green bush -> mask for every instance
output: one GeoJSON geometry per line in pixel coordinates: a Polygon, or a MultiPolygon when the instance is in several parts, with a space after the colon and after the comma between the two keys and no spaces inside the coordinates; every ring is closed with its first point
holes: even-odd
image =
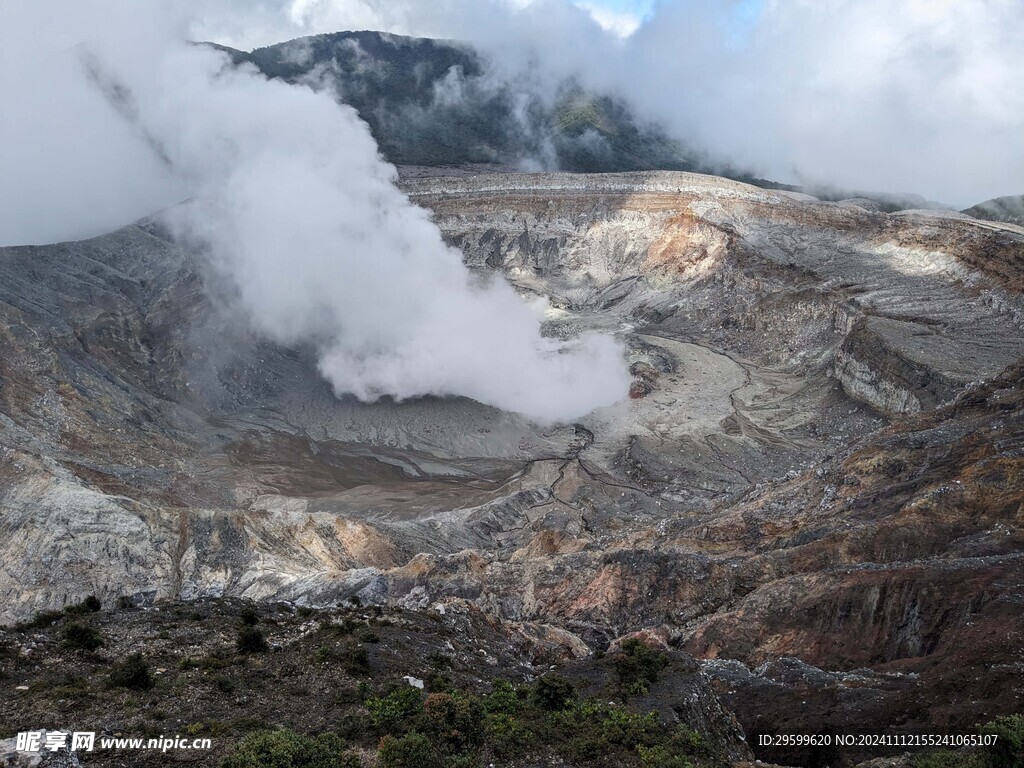
{"type": "Polygon", "coordinates": [[[518,689],[510,682],[506,680],[498,680],[494,684],[491,692],[484,697],[483,706],[488,713],[496,713],[513,714],[521,710],[524,704],[523,697],[518,689]]]}
{"type": "Polygon", "coordinates": [[[262,632],[254,626],[248,625],[244,625],[239,629],[236,641],[236,648],[239,653],[258,653],[265,652],[268,648],[266,640],[262,632]]]}
{"type": "Polygon", "coordinates": [[[379,728],[393,731],[401,729],[403,725],[408,725],[408,721],[422,713],[423,709],[422,697],[419,689],[411,686],[405,686],[395,690],[383,697],[371,697],[366,700],[366,705],[372,723],[379,728]]]}
{"type": "Polygon", "coordinates": [[[153,687],[154,681],[147,662],[141,654],[136,653],[129,656],[119,663],[115,664],[108,677],[108,682],[111,687],[120,687],[135,690],[147,690],[153,687]]]}
{"type": "Polygon", "coordinates": [[[542,709],[550,711],[557,711],[565,709],[568,705],[576,699],[576,690],[572,682],[565,678],[554,674],[548,674],[538,679],[535,684],[531,696],[534,704],[542,709]]]}
{"type": "Polygon", "coordinates": [[[97,630],[87,625],[75,622],[64,627],[61,632],[62,641],[67,646],[76,649],[88,651],[95,651],[104,645],[103,637],[97,630]]]}
{"type": "Polygon", "coordinates": [[[454,689],[454,683],[450,675],[441,671],[430,669],[424,676],[425,688],[429,693],[450,692],[454,689]]]}
{"type": "Polygon", "coordinates": [[[642,715],[620,707],[592,700],[588,700],[558,714],[559,731],[568,734],[567,750],[570,756],[579,760],[596,762],[601,757],[610,756],[615,752],[631,754],[637,752],[639,747],[653,747],[665,740],[666,730],[654,712],[642,715]]]}
{"type": "Polygon", "coordinates": [[[247,735],[236,745],[232,752],[221,764],[221,768],[359,768],[359,761],[355,756],[345,754],[343,741],[335,734],[324,734],[314,737],[308,737],[287,729],[272,731],[262,731],[247,735]]]}
{"type": "Polygon", "coordinates": [[[420,718],[423,732],[431,738],[432,742],[447,753],[454,753],[479,746],[484,739],[484,709],[478,697],[455,693],[431,693],[423,704],[423,712],[420,718]]]}
{"type": "Polygon", "coordinates": [[[983,764],[986,768],[1024,768],[1024,716],[1017,714],[998,718],[986,724],[981,727],[981,733],[994,735],[998,737],[995,745],[985,747],[983,753],[984,757],[983,764]]]}
{"type": "Polygon", "coordinates": [[[525,755],[535,747],[538,740],[538,729],[529,726],[513,715],[502,712],[495,712],[487,715],[484,721],[485,740],[488,745],[498,757],[508,760],[525,755]]]}
{"type": "Polygon", "coordinates": [[[239,617],[243,625],[250,626],[254,626],[259,623],[259,615],[252,606],[246,606],[240,612],[239,617]]]}
{"type": "Polygon", "coordinates": [[[693,768],[693,763],[687,758],[677,754],[673,754],[669,749],[661,745],[651,747],[637,746],[637,752],[644,768],[693,768]]]}
{"type": "Polygon", "coordinates": [[[622,643],[622,653],[617,655],[614,662],[620,690],[625,695],[644,695],[649,691],[650,685],[657,681],[659,673],[668,665],[670,659],[663,653],[652,649],[636,638],[629,638],[622,643]]]}
{"type": "Polygon", "coordinates": [[[421,733],[412,732],[401,736],[384,736],[379,745],[378,752],[382,768],[439,768],[442,764],[440,757],[434,749],[429,739],[421,733]]]}
{"type": "Polygon", "coordinates": [[[560,712],[551,715],[553,737],[561,742],[555,745],[559,754],[570,761],[591,766],[617,766],[641,764],[653,768],[685,768],[690,762],[689,758],[703,753],[703,744],[699,734],[682,724],[673,726],[662,723],[656,712],[642,714],[618,705],[592,699],[588,699],[560,712]]]}

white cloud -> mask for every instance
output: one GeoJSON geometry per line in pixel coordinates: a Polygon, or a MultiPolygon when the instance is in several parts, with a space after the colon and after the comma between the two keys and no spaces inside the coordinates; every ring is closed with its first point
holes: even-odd
{"type": "Polygon", "coordinates": [[[684,0],[656,3],[651,13],[627,38],[622,35],[632,24],[615,23],[593,0],[584,0],[589,11],[565,0],[294,0],[274,32],[278,40],[299,34],[368,26],[404,34],[468,39],[491,53],[507,75],[539,62],[544,70],[531,76],[538,87],[549,86],[559,78],[573,74],[594,87],[614,91],[633,103],[643,116],[663,122],[676,137],[719,158],[780,180],[835,184],[866,190],[916,193],[962,205],[1000,194],[1019,194],[1024,186],[1024,89],[1018,86],[1024,66],[1024,3],[1012,0],[763,0],[758,8],[746,0],[684,0]]]}
{"type": "Polygon", "coordinates": [[[610,32],[620,37],[627,37],[635,32],[642,22],[640,16],[634,13],[613,10],[597,3],[587,2],[576,2],[578,6],[588,12],[592,17],[605,31],[610,32]]]}

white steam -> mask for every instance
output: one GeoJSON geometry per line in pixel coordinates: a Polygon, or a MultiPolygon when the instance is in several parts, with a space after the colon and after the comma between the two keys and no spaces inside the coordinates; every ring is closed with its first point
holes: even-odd
{"type": "Polygon", "coordinates": [[[395,186],[395,170],[380,159],[374,139],[352,110],[308,89],[268,81],[254,72],[230,67],[222,54],[183,42],[187,30],[180,15],[144,3],[79,2],[15,3],[6,12],[0,43],[19,87],[4,90],[3,166],[0,181],[5,211],[0,223],[0,245],[82,236],[189,197],[191,202],[174,210],[169,218],[180,233],[201,243],[221,272],[233,282],[240,305],[260,334],[282,344],[313,342],[320,351],[320,370],[339,394],[350,393],[369,401],[381,396],[461,395],[544,422],[571,420],[625,397],[629,381],[620,345],[607,336],[587,335],[569,344],[544,339],[540,332],[540,309],[526,304],[499,278],[480,285],[464,266],[459,253],[447,247],[426,212],[412,204],[395,186]],[[58,104],[59,124],[46,120],[45,104],[58,104]]]}

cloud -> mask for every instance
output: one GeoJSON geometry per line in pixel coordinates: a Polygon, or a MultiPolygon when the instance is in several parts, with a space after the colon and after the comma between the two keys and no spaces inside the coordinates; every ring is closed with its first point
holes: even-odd
{"type": "Polygon", "coordinates": [[[1024,183],[1024,91],[1017,82],[1024,67],[1024,4],[1010,0],[661,0],[632,32],[609,22],[607,5],[588,2],[585,8],[566,0],[305,0],[280,4],[276,40],[295,35],[367,27],[398,33],[470,40],[490,54],[501,75],[548,91],[566,76],[628,100],[641,117],[661,123],[678,139],[720,161],[775,179],[890,193],[914,192],[962,206],[995,195],[1019,194],[1024,183]]]}
{"type": "Polygon", "coordinates": [[[638,29],[642,22],[641,16],[633,12],[612,9],[597,3],[585,2],[578,2],[577,5],[589,13],[597,24],[603,29],[620,37],[627,37],[631,35],[638,29]]]}
{"type": "Polygon", "coordinates": [[[117,117],[98,89],[83,76],[81,49],[76,46],[78,38],[70,34],[71,25],[87,29],[97,39],[106,33],[76,7],[68,8],[69,15],[62,24],[52,24],[49,7],[39,4],[5,7],[0,35],[0,76],[2,83],[0,117],[0,234],[4,244],[29,244],[97,235],[180,200],[184,191],[131,125],[117,117]]]}
{"type": "Polygon", "coordinates": [[[630,41],[632,52],[650,52],[630,97],[648,114],[657,115],[708,151],[771,176],[885,192],[917,192],[958,205],[1019,189],[1024,182],[1024,146],[1017,138],[1024,127],[1024,93],[1013,85],[1024,63],[1024,50],[1018,42],[1024,31],[1024,4],[1002,0],[968,0],[954,3],[931,0],[794,0],[767,0],[753,19],[736,16],[749,9],[737,3],[723,16],[720,3],[698,2],[663,7],[657,20],[642,27],[630,41]],[[666,98],[671,82],[678,98],[666,98]]]}
{"type": "MultiPolygon", "coordinates": [[[[17,216],[0,230],[2,242],[91,231],[152,202],[134,199],[144,189],[159,203],[190,199],[168,211],[167,219],[180,238],[202,252],[234,292],[236,306],[260,335],[284,345],[311,343],[319,350],[320,370],[338,392],[371,401],[381,396],[462,395],[545,423],[571,420],[625,397],[629,382],[621,346],[609,336],[587,335],[566,344],[541,337],[540,308],[528,305],[500,278],[484,281],[468,272],[458,252],[446,246],[427,212],[411,203],[395,186],[395,169],[382,161],[368,129],[351,108],[337,105],[330,95],[266,79],[249,69],[230,67],[225,55],[185,42],[186,18],[129,1],[70,0],[41,9],[26,0],[6,11],[1,45],[23,60],[20,71],[27,79],[9,114],[23,115],[22,105],[61,104],[61,120],[33,137],[26,126],[14,126],[10,134],[31,145],[31,159],[54,153],[69,164],[21,161],[0,175],[5,200],[17,200],[32,222],[24,232],[17,216]],[[96,218],[88,196],[78,194],[102,181],[110,209],[96,218]],[[50,202],[70,188],[57,209],[50,202]],[[48,67],[55,55],[60,68],[48,67]]],[[[4,157],[19,154],[6,144],[4,157]]],[[[32,113],[32,125],[45,125],[32,113]]]]}

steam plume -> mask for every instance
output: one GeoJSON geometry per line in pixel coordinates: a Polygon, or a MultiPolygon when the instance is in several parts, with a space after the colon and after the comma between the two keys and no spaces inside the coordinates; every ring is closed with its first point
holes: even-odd
{"type": "Polygon", "coordinates": [[[477,282],[428,217],[395,187],[395,170],[381,160],[368,130],[351,109],[309,89],[269,81],[247,69],[236,69],[218,52],[183,42],[187,27],[179,15],[134,2],[49,2],[44,10],[29,2],[14,2],[1,42],[31,87],[20,94],[27,106],[72,102],[65,126],[45,125],[34,137],[24,125],[4,132],[4,140],[15,138],[67,157],[67,168],[25,161],[3,174],[0,187],[15,213],[2,221],[0,240],[6,244],[58,234],[76,236],[125,214],[142,214],[133,195],[144,189],[145,204],[154,207],[190,197],[191,202],[172,211],[171,221],[181,235],[201,243],[217,267],[235,284],[240,306],[259,333],[281,344],[314,343],[320,351],[320,370],[337,391],[369,400],[382,396],[461,395],[544,422],[570,420],[624,397],[629,383],[620,346],[609,337],[590,335],[564,345],[541,337],[539,309],[525,304],[505,281],[477,282]],[[105,185],[109,206],[99,218],[91,216],[88,188],[98,177],[105,185]],[[94,128],[82,143],[73,144],[78,124],[94,128]],[[48,211],[50,189],[63,198],[57,210],[48,211]],[[39,194],[30,200],[17,192],[34,186],[39,194]],[[102,164],[80,160],[81,154],[100,156],[102,164]]]}

